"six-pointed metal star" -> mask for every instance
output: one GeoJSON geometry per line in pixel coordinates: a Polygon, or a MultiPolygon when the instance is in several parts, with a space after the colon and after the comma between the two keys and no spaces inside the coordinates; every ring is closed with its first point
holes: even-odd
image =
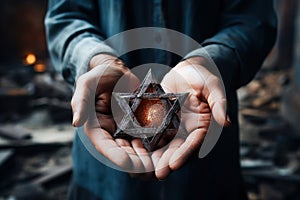
{"type": "Polygon", "coordinates": [[[188,93],[166,93],[153,75],[150,69],[137,90],[133,93],[121,93],[113,92],[113,95],[124,113],[124,115],[121,121],[118,125],[118,127],[114,134],[114,138],[141,138],[144,146],[148,151],[152,151],[156,149],[159,142],[164,134],[170,135],[174,135],[180,127],[180,122],[178,114],[180,110],[180,105],[182,105],[188,96],[188,93]]]}

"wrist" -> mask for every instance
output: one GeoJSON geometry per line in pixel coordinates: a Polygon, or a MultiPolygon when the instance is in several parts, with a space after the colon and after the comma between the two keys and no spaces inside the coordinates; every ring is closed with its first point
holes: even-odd
{"type": "Polygon", "coordinates": [[[202,56],[193,56],[191,57],[190,57],[184,60],[183,62],[185,62],[189,64],[190,65],[200,65],[205,66],[209,65],[209,63],[208,59],[202,56]]]}
{"type": "Polygon", "coordinates": [[[93,69],[95,67],[99,65],[115,63],[115,64],[124,65],[122,61],[118,58],[115,56],[108,54],[101,53],[103,54],[98,54],[93,57],[92,58],[89,63],[89,69],[93,69]]]}

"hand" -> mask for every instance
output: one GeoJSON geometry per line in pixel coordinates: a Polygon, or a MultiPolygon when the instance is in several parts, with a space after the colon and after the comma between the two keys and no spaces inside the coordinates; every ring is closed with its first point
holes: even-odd
{"type": "Polygon", "coordinates": [[[212,116],[217,123],[223,126],[227,122],[226,118],[226,102],[225,93],[222,87],[220,79],[203,66],[209,65],[203,57],[193,57],[181,62],[176,66],[167,74],[165,76],[161,84],[166,92],[181,93],[189,92],[189,96],[181,109],[181,119],[183,124],[186,129],[188,134],[177,133],[176,137],[166,147],[153,151],[152,158],[155,169],[155,174],[158,179],[165,179],[171,171],[179,169],[196,150],[198,150],[203,141],[209,127],[212,116]]]}
{"type": "Polygon", "coordinates": [[[76,127],[84,125],[85,132],[98,152],[99,152],[112,162],[115,165],[125,171],[135,173],[154,171],[151,159],[148,153],[141,143],[140,139],[135,139],[130,142],[124,139],[114,139],[112,135],[116,129],[116,125],[113,118],[111,108],[111,97],[114,86],[121,77],[126,79],[129,87],[129,90],[133,91],[138,86],[139,82],[137,78],[126,68],[123,62],[115,57],[110,55],[101,54],[96,56],[91,60],[90,65],[91,70],[78,78],[75,90],[71,103],[73,111],[73,125],[76,127]]]}

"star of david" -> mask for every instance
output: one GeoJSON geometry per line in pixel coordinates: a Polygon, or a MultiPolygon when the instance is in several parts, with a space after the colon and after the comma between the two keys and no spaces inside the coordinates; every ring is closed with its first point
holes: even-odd
{"type": "Polygon", "coordinates": [[[121,121],[118,125],[118,127],[114,134],[114,138],[141,138],[144,146],[149,151],[153,151],[165,133],[171,135],[177,132],[180,127],[180,122],[178,114],[180,110],[180,105],[182,105],[188,96],[188,93],[166,93],[153,75],[150,69],[137,90],[133,93],[121,93],[113,92],[113,96],[124,113],[124,115],[121,121]]]}

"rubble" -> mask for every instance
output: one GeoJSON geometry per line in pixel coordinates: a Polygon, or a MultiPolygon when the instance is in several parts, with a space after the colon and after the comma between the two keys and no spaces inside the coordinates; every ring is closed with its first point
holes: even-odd
{"type": "Polygon", "coordinates": [[[280,110],[282,102],[282,96],[289,85],[292,74],[292,69],[279,70],[275,71],[262,69],[257,75],[255,79],[248,85],[238,90],[238,95],[240,104],[239,108],[240,112],[239,114],[241,134],[240,133],[241,143],[241,163],[249,199],[273,200],[300,199],[300,183],[300,159],[299,155],[300,149],[300,134],[293,129],[285,119],[280,110]]]}
{"type": "MultiPolygon", "coordinates": [[[[57,74],[53,74],[50,70],[42,73],[34,73],[26,71],[21,74],[24,76],[23,80],[16,79],[14,72],[7,73],[5,76],[0,76],[0,109],[1,113],[0,122],[0,167],[1,171],[0,188],[0,199],[66,199],[67,191],[72,172],[71,149],[72,143],[74,136],[74,129],[71,124],[72,113],[70,103],[72,92],[68,85],[57,74]]],[[[19,73],[17,69],[15,73],[19,73]]]]}

